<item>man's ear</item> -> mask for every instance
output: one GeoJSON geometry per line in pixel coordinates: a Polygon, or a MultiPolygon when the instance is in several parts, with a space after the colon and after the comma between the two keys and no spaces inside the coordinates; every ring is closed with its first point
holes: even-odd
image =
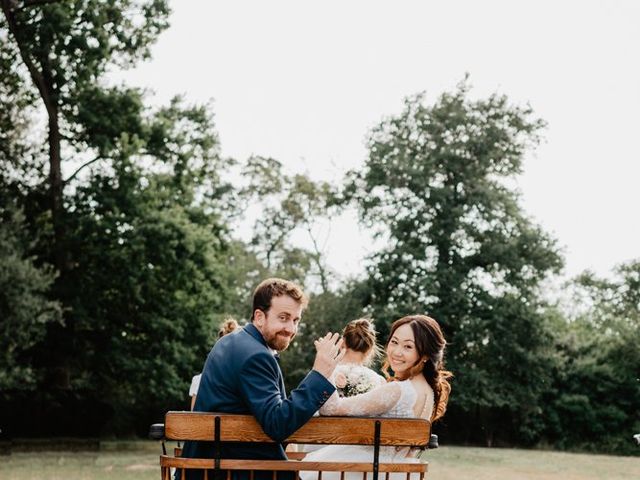
{"type": "Polygon", "coordinates": [[[264,323],[266,317],[263,311],[259,309],[254,310],[253,318],[253,322],[256,326],[260,326],[261,327],[264,323]]]}

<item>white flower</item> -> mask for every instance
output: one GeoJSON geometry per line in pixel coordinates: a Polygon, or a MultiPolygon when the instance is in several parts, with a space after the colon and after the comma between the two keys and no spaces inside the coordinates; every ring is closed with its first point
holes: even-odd
{"type": "Polygon", "coordinates": [[[374,373],[367,368],[357,365],[344,365],[336,373],[335,380],[339,395],[343,397],[348,397],[368,392],[377,385],[377,379],[374,373]],[[344,378],[344,385],[342,382],[342,378],[344,378]],[[340,382],[337,380],[340,376],[340,382]]]}

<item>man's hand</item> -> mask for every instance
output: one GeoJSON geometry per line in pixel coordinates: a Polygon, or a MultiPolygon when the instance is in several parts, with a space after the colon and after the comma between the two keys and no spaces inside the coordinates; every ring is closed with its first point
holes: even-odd
{"type": "Polygon", "coordinates": [[[343,340],[338,333],[327,333],[324,337],[320,337],[319,339],[314,341],[317,352],[313,366],[313,369],[320,373],[328,379],[330,378],[336,366],[342,359],[346,351],[343,347],[343,340]]]}

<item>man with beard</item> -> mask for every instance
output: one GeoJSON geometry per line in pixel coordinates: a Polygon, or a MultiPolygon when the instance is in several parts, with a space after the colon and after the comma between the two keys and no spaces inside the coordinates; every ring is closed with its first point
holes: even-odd
{"type": "MultiPolygon", "coordinates": [[[[283,279],[271,278],[260,283],[254,292],[251,322],[242,329],[221,338],[210,352],[204,366],[194,411],[253,414],[262,428],[276,443],[221,443],[221,457],[239,459],[287,459],[281,442],[306,423],[331,395],[335,389],[328,379],[343,356],[342,341],[335,332],[315,341],[317,353],[312,369],[287,398],[282,375],[278,362],[278,353],[286,349],[296,334],[307,299],[299,286],[283,279]]],[[[182,455],[187,458],[211,458],[214,451],[212,442],[193,441],[185,443],[182,455]]],[[[186,473],[188,479],[202,478],[202,471],[191,471],[186,473]]],[[[181,471],[176,471],[176,479],[180,478],[181,471]]],[[[271,472],[262,472],[268,474],[265,478],[271,478],[271,472]]]]}

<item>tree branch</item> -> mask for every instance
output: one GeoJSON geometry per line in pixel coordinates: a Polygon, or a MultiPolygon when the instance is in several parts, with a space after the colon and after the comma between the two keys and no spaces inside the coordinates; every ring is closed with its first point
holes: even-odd
{"type": "MultiPolygon", "coordinates": [[[[27,9],[36,6],[40,6],[48,4],[57,3],[61,2],[59,1],[61,0],[25,0],[21,6],[14,11],[19,11],[27,9]]],[[[18,2],[14,2],[14,4],[16,3],[18,2]]]]}
{"type": "Polygon", "coordinates": [[[326,270],[322,264],[321,257],[321,251],[319,247],[316,239],[312,232],[311,224],[307,222],[307,231],[310,238],[313,244],[315,255],[313,255],[313,260],[316,265],[320,278],[322,290],[325,295],[328,291],[328,286],[326,270]]]}
{"type": "Polygon", "coordinates": [[[68,178],[63,181],[64,184],[66,184],[78,175],[78,173],[86,167],[96,162],[105,158],[99,155],[93,159],[86,162],[76,169],[68,178]]]}
{"type": "Polygon", "coordinates": [[[9,30],[15,41],[20,53],[21,58],[27,67],[31,77],[39,91],[44,103],[50,118],[57,116],[57,109],[52,97],[52,93],[49,88],[42,73],[38,69],[30,57],[19,37],[19,28],[15,18],[14,10],[12,9],[13,3],[11,0],[1,0],[2,9],[8,24],[9,30]]]}

